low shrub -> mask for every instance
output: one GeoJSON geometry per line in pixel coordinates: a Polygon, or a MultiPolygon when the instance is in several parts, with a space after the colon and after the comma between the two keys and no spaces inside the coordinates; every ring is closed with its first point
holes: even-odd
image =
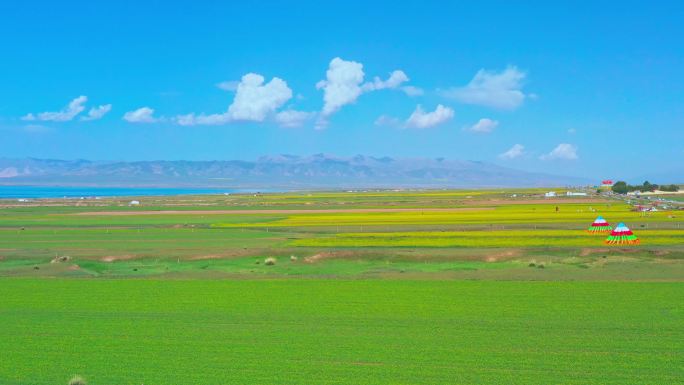
{"type": "Polygon", "coordinates": [[[68,385],[86,385],[87,383],[83,377],[79,376],[75,376],[69,381],[68,385]]]}
{"type": "Polygon", "coordinates": [[[275,265],[277,261],[276,258],[273,257],[269,257],[265,259],[264,264],[268,266],[270,266],[275,265]]]}

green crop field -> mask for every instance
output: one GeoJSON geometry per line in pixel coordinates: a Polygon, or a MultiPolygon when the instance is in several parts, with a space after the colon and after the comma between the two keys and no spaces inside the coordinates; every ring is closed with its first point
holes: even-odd
{"type": "Polygon", "coordinates": [[[74,200],[56,199],[19,204],[10,202],[0,203],[0,276],[41,276],[137,277],[144,276],[202,277],[347,276],[354,275],[386,277],[401,273],[416,279],[422,273],[440,273],[442,277],[486,278],[505,270],[511,279],[528,279],[531,273],[519,268],[542,263],[546,271],[534,273],[535,279],[584,279],[617,278],[624,271],[624,278],[673,279],[684,269],[684,230],[681,212],[673,209],[646,213],[637,212],[620,200],[598,197],[539,199],[540,189],[518,190],[329,192],[215,196],[144,197],[140,207],[127,206],[128,199],[74,200]],[[643,242],[638,246],[605,248],[603,235],[588,235],[585,230],[597,215],[602,215],[614,224],[626,222],[643,242]],[[262,263],[268,256],[279,259],[277,266],[265,267],[262,263]],[[634,274],[633,264],[643,271],[660,273],[634,274]]]}
{"type": "Polygon", "coordinates": [[[456,383],[669,384],[684,383],[684,306],[684,213],[677,206],[646,213],[636,212],[623,200],[598,197],[542,199],[542,189],[517,190],[321,192],[165,197],[143,197],[141,207],[128,207],[129,197],[88,200],[51,199],[28,202],[0,201],[0,384],[66,384],[72,375],[83,375],[90,384],[429,384],[456,383]],[[585,230],[599,214],[614,225],[624,221],[642,241],[640,245],[605,246],[605,235],[589,235],[585,230]]]}
{"type": "MultiPolygon", "coordinates": [[[[350,247],[506,247],[585,246],[601,246],[605,237],[601,235],[588,236],[584,230],[491,230],[487,231],[446,231],[436,232],[428,231],[418,232],[350,233],[338,234],[334,236],[304,239],[292,241],[294,245],[305,246],[350,247]]],[[[684,232],[677,230],[642,230],[640,234],[642,242],[655,246],[659,245],[684,244],[684,232]]]]}
{"type": "Polygon", "coordinates": [[[314,280],[260,281],[86,280],[0,279],[0,307],[0,352],[0,382],[9,385],[64,384],[76,372],[93,384],[362,384],[514,383],[537,384],[675,384],[684,382],[684,309],[681,304],[683,283],[567,282],[495,282],[382,280],[364,281],[314,280]]]}

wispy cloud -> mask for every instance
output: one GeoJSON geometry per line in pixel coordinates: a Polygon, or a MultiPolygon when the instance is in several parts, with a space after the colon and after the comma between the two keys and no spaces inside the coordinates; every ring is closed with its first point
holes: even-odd
{"type": "Polygon", "coordinates": [[[499,155],[499,158],[507,160],[510,160],[518,158],[524,155],[525,155],[525,148],[523,145],[519,144],[514,144],[510,149],[503,153],[499,155]]]}
{"type": "Polygon", "coordinates": [[[131,111],[124,113],[123,119],[131,123],[154,123],[159,121],[159,118],[154,117],[154,109],[147,107],[141,107],[141,108],[131,111]]]}
{"type": "Polygon", "coordinates": [[[539,157],[544,160],[575,160],[579,158],[577,152],[577,147],[571,144],[565,143],[561,143],[550,152],[539,157]]]}
{"type": "Polygon", "coordinates": [[[42,112],[35,115],[30,113],[20,118],[25,121],[55,121],[60,122],[72,120],[85,109],[84,105],[88,100],[87,96],[82,95],[74,99],[62,110],[54,112],[42,112]]]}
{"type": "Polygon", "coordinates": [[[454,110],[439,104],[433,112],[425,112],[419,104],[410,116],[405,123],[405,126],[409,128],[430,128],[445,123],[454,117],[454,110]]]}
{"type": "Polygon", "coordinates": [[[522,91],[523,82],[527,74],[517,69],[515,66],[510,66],[500,72],[490,71],[483,69],[479,70],[467,86],[442,90],[440,94],[446,97],[454,99],[467,104],[480,105],[495,108],[512,110],[518,108],[524,101],[526,96],[522,91]]]}
{"type": "Polygon", "coordinates": [[[395,89],[399,88],[401,84],[409,80],[408,76],[401,70],[394,70],[390,75],[387,80],[382,81],[379,77],[375,76],[372,82],[364,83],[362,87],[363,91],[366,92],[385,89],[395,89]]]}
{"type": "Polygon", "coordinates": [[[111,111],[112,106],[111,104],[107,104],[105,105],[101,105],[90,109],[87,116],[81,118],[81,120],[86,121],[96,120],[100,119],[109,112],[111,111]]]}
{"type": "Polygon", "coordinates": [[[377,126],[400,126],[402,122],[398,119],[387,115],[380,115],[373,123],[377,126]]]}
{"type": "Polygon", "coordinates": [[[477,133],[485,134],[490,133],[499,125],[498,121],[487,118],[482,118],[476,123],[471,126],[465,128],[466,131],[477,133]]]}
{"type": "Polygon", "coordinates": [[[275,116],[275,121],[282,127],[292,128],[293,127],[299,127],[309,120],[314,118],[317,114],[313,112],[298,111],[294,110],[283,110],[285,111],[278,112],[275,116]]]}
{"type": "Polygon", "coordinates": [[[223,81],[216,84],[216,87],[222,90],[227,91],[236,91],[240,83],[240,81],[232,80],[230,81],[223,81]]]}
{"type": "Polygon", "coordinates": [[[399,88],[407,95],[410,96],[420,96],[424,94],[424,90],[418,87],[407,85],[408,86],[403,86],[399,88]]]}

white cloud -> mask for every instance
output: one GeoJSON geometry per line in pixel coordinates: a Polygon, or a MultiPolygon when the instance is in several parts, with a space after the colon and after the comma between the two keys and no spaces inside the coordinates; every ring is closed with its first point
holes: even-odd
{"type": "Polygon", "coordinates": [[[100,119],[111,110],[112,106],[111,104],[107,104],[105,105],[101,105],[90,109],[87,116],[81,118],[81,120],[85,121],[96,120],[100,119]]]}
{"type": "Polygon", "coordinates": [[[424,90],[418,87],[412,86],[403,86],[399,88],[407,95],[410,96],[420,96],[424,94],[424,90]]]}
{"type": "Polygon", "coordinates": [[[6,167],[8,168],[0,169],[0,178],[11,178],[16,177],[21,175],[19,171],[16,167],[6,167]]]}
{"type": "Polygon", "coordinates": [[[405,126],[411,128],[429,128],[443,123],[453,118],[455,112],[450,108],[439,104],[433,112],[425,112],[419,104],[415,110],[407,120],[405,126]]]}
{"type": "Polygon", "coordinates": [[[310,112],[299,111],[293,110],[287,110],[279,112],[275,115],[275,121],[282,127],[297,127],[301,126],[308,120],[314,117],[316,113],[310,112]]]}
{"type": "Polygon", "coordinates": [[[363,64],[352,61],[346,61],[336,56],[330,63],[326,75],[326,80],[321,80],[316,84],[316,88],[324,90],[324,106],[322,110],[322,118],[327,117],[339,110],[343,106],[355,102],[356,100],[363,91],[360,85],[364,80],[363,64]]]}
{"type": "Polygon", "coordinates": [[[408,76],[401,70],[394,70],[390,75],[387,80],[383,81],[379,77],[375,76],[373,82],[368,82],[362,85],[362,90],[366,92],[385,89],[394,89],[398,88],[403,83],[409,80],[408,76]]]}
{"type": "Polygon", "coordinates": [[[22,120],[29,121],[69,121],[71,120],[85,109],[84,105],[88,99],[87,97],[82,95],[72,100],[65,108],[60,111],[54,112],[43,112],[36,115],[30,113],[21,118],[22,120]]]}
{"type": "Polygon", "coordinates": [[[176,123],[186,126],[193,125],[220,125],[238,121],[252,121],[261,122],[270,117],[274,117],[276,111],[292,98],[292,91],[284,80],[276,77],[264,85],[265,79],[261,74],[249,73],[243,76],[235,89],[236,93],[232,103],[228,108],[227,112],[216,114],[191,114],[180,115],[175,118],[176,123]]]}
{"type": "Polygon", "coordinates": [[[363,64],[355,61],[347,61],[337,57],[332,59],[326,72],[326,79],[318,82],[315,88],[324,90],[324,104],[315,127],[321,129],[326,127],[330,116],[341,109],[345,105],[354,103],[361,94],[384,89],[396,89],[401,90],[410,96],[422,95],[423,89],[411,86],[401,86],[410,79],[402,70],[393,70],[385,81],[376,76],[372,81],[364,83],[364,77],[363,64]]]}
{"type": "Polygon", "coordinates": [[[501,109],[515,109],[523,103],[526,96],[522,91],[522,83],[526,76],[524,72],[519,71],[515,66],[510,66],[501,72],[488,71],[484,69],[479,70],[469,84],[464,87],[457,88],[453,88],[440,92],[443,96],[455,99],[466,104],[470,104],[481,105],[501,109]]]}
{"type": "Polygon", "coordinates": [[[571,144],[561,143],[549,153],[541,156],[540,159],[545,160],[574,160],[578,159],[577,151],[577,147],[571,144]]]}
{"type": "Polygon", "coordinates": [[[525,153],[524,149],[526,148],[523,145],[519,144],[514,144],[510,149],[503,153],[499,155],[499,158],[509,160],[518,158],[524,155],[525,153]]]}
{"type": "Polygon", "coordinates": [[[216,114],[208,114],[210,115],[203,114],[195,115],[194,113],[190,113],[192,114],[180,115],[175,118],[176,123],[183,126],[202,125],[220,125],[228,123],[232,120],[228,113],[216,114]]]}
{"type": "Polygon", "coordinates": [[[216,84],[216,87],[222,90],[227,91],[236,91],[238,86],[241,83],[238,81],[233,81],[235,80],[231,81],[224,81],[216,84]]]}
{"type": "Polygon", "coordinates": [[[467,131],[478,133],[490,133],[499,125],[498,121],[487,118],[482,118],[476,123],[471,126],[466,128],[467,131]]]}
{"type": "Polygon", "coordinates": [[[153,123],[159,121],[159,119],[154,117],[154,109],[147,107],[143,107],[136,110],[127,112],[124,114],[123,119],[129,122],[134,123],[153,123]]]}
{"type": "Polygon", "coordinates": [[[264,77],[258,74],[248,73],[242,77],[241,81],[237,88],[235,97],[233,102],[228,109],[228,113],[231,119],[236,120],[256,121],[260,122],[264,120],[268,115],[273,113],[285,103],[292,98],[292,91],[282,79],[275,77],[269,82],[264,85],[264,77]]]}

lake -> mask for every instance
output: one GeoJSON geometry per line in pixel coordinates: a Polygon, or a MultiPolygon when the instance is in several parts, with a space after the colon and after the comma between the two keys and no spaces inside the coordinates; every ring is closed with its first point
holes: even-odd
{"type": "Polygon", "coordinates": [[[129,188],[121,187],[72,187],[50,186],[0,186],[0,199],[16,199],[23,198],[27,199],[48,198],[69,198],[92,197],[146,196],[167,196],[186,195],[209,194],[238,193],[245,193],[254,192],[255,190],[222,189],[202,188],[157,188],[133,187],[129,188]]]}

